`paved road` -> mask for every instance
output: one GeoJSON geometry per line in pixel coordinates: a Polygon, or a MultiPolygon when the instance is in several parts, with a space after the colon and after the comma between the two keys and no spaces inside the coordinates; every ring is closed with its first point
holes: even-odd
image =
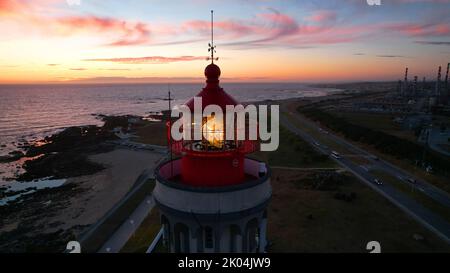
{"type": "Polygon", "coordinates": [[[136,142],[126,139],[122,139],[120,140],[116,140],[110,141],[110,143],[131,149],[136,150],[147,150],[157,152],[163,154],[167,154],[167,147],[165,146],[149,144],[145,144],[136,142]]]}
{"type": "MultiPolygon", "coordinates": [[[[371,162],[371,165],[375,166],[379,169],[383,170],[395,177],[409,186],[414,189],[422,192],[426,195],[433,199],[444,206],[450,208],[450,195],[446,192],[423,180],[416,177],[408,172],[403,170],[384,160],[378,158],[370,153],[335,135],[329,132],[325,133],[327,137],[348,150],[356,154],[361,155],[371,162]],[[408,182],[408,178],[413,178],[416,182],[415,184],[408,182]]],[[[299,119],[303,123],[307,123],[311,127],[316,128],[320,132],[319,126],[313,122],[301,117],[295,116],[295,118],[299,119]]]]}
{"type": "Polygon", "coordinates": [[[114,233],[101,248],[98,252],[101,253],[118,253],[123,247],[143,221],[147,215],[151,212],[155,204],[152,196],[147,196],[129,217],[114,233]]]}
{"type": "MultiPolygon", "coordinates": [[[[450,243],[450,224],[439,216],[431,211],[425,208],[410,197],[387,184],[380,186],[373,183],[374,179],[367,171],[344,157],[339,158],[331,158],[343,167],[351,172],[362,181],[396,205],[400,208],[443,239],[448,243],[450,243]]],[[[296,134],[309,143],[322,153],[329,155],[331,151],[322,145],[314,145],[319,142],[314,138],[293,124],[285,115],[280,115],[280,123],[292,132],[296,134]]],[[[332,136],[329,132],[327,135],[332,136]]],[[[293,116],[294,118],[298,118],[297,116],[293,116]]]]}

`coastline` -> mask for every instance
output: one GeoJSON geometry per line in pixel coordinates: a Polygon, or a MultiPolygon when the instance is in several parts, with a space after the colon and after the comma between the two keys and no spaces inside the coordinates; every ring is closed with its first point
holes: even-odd
{"type": "MultiPolygon", "coordinates": [[[[43,180],[56,183],[56,186],[45,187],[41,189],[24,188],[17,199],[13,199],[8,205],[0,206],[0,212],[5,216],[0,221],[0,253],[7,250],[20,252],[34,245],[40,245],[50,238],[54,245],[49,246],[47,250],[51,252],[64,250],[66,242],[79,235],[98,220],[128,192],[136,179],[143,171],[150,168],[162,156],[160,152],[142,149],[142,144],[134,145],[129,144],[131,139],[139,143],[163,145],[165,134],[165,116],[155,115],[149,120],[136,116],[102,116],[106,123],[101,127],[92,125],[67,128],[61,132],[29,144],[20,159],[29,160],[24,162],[25,172],[18,175],[15,183],[28,184],[38,183],[43,180]],[[129,143],[124,147],[117,143],[129,143]]],[[[251,103],[259,104],[267,102],[282,104],[294,100],[316,100],[314,96],[279,100],[266,100],[251,103]]],[[[335,92],[318,98],[331,97],[342,92],[335,92]]],[[[0,196],[7,194],[3,185],[0,196]]]]}
{"type": "Polygon", "coordinates": [[[45,252],[62,252],[68,240],[75,238],[89,226],[98,220],[131,189],[135,181],[144,170],[151,168],[161,156],[160,152],[145,148],[124,146],[139,127],[147,124],[163,122],[146,121],[134,116],[120,116],[118,117],[104,117],[105,123],[102,127],[92,126],[70,127],[57,134],[45,138],[35,145],[31,144],[23,154],[24,171],[8,184],[0,188],[0,197],[10,202],[0,204],[0,252],[16,252],[33,251],[33,246],[45,246],[45,252]]]}

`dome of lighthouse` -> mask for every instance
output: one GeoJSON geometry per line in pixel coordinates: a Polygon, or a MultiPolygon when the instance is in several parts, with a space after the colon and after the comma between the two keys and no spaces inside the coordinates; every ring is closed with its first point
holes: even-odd
{"type": "MultiPolygon", "coordinates": [[[[225,112],[227,105],[237,105],[240,103],[224,91],[219,85],[219,78],[221,74],[220,68],[216,64],[212,63],[206,66],[204,73],[206,78],[207,85],[203,88],[201,92],[196,95],[196,97],[200,97],[202,100],[202,110],[207,106],[213,104],[218,105],[225,112]]],[[[194,110],[194,97],[185,103],[193,112],[194,110]]]]}
{"type": "Polygon", "coordinates": [[[218,80],[221,74],[221,72],[220,67],[213,63],[210,63],[205,69],[204,73],[207,80],[218,80]]]}

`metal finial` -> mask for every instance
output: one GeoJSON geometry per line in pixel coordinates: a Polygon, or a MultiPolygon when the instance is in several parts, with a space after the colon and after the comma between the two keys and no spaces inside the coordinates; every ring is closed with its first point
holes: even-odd
{"type": "Polygon", "coordinates": [[[216,61],[220,58],[215,57],[217,58],[214,57],[214,53],[216,52],[216,47],[214,44],[214,35],[213,14],[213,10],[211,10],[211,43],[208,44],[208,52],[210,52],[211,56],[206,59],[211,61],[213,64],[215,59],[216,61]]]}

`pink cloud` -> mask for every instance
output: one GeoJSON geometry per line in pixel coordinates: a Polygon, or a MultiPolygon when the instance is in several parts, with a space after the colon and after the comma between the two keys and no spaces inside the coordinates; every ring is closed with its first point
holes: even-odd
{"type": "Polygon", "coordinates": [[[0,20],[3,20],[18,28],[20,33],[41,34],[48,36],[69,36],[81,34],[86,35],[94,35],[97,37],[103,37],[109,41],[104,44],[116,46],[144,44],[150,42],[150,37],[151,31],[149,25],[143,22],[136,22],[114,18],[96,16],[92,15],[82,15],[78,16],[64,15],[64,10],[56,9],[56,4],[60,4],[62,0],[43,0],[39,1],[23,0],[0,0],[0,20]]]}
{"type": "MultiPolygon", "coordinates": [[[[274,9],[269,9],[270,12],[261,13],[249,19],[233,20],[220,20],[215,22],[215,33],[224,46],[256,47],[272,46],[291,47],[309,47],[324,44],[348,43],[366,37],[381,34],[395,35],[400,34],[407,37],[421,37],[446,36],[450,35],[450,26],[447,19],[436,23],[426,23],[394,22],[372,24],[366,23],[357,25],[352,23],[334,24],[338,19],[338,13],[333,10],[321,10],[313,13],[303,21],[298,20],[288,14],[280,12],[274,9]]],[[[61,37],[80,35],[98,38],[102,41],[100,45],[115,46],[154,45],[163,45],[191,43],[206,39],[210,32],[210,22],[206,20],[190,20],[178,25],[157,23],[151,25],[147,22],[126,20],[115,18],[90,15],[60,15],[65,13],[54,12],[50,17],[47,13],[35,11],[55,7],[54,3],[61,3],[56,0],[33,1],[29,0],[0,0],[0,20],[4,19],[20,26],[18,30],[6,29],[11,33],[37,33],[41,35],[61,37]]],[[[170,62],[177,60],[156,59],[157,55],[154,59],[139,60],[147,63],[170,62]]]]}
{"type": "Polygon", "coordinates": [[[80,16],[76,17],[65,17],[59,18],[54,21],[57,30],[61,31],[65,34],[71,34],[76,32],[99,33],[114,33],[120,37],[107,44],[117,46],[131,45],[135,45],[149,43],[150,39],[150,30],[149,26],[141,22],[137,22],[135,23],[117,19],[92,16],[80,16]]]}
{"type": "Polygon", "coordinates": [[[317,23],[325,23],[332,22],[336,21],[337,17],[337,13],[335,11],[323,10],[321,11],[315,12],[314,14],[306,18],[307,21],[309,21],[317,23]]]}
{"type": "Polygon", "coordinates": [[[384,25],[384,29],[396,32],[399,32],[407,36],[417,37],[438,36],[445,36],[450,35],[450,24],[446,23],[426,24],[404,23],[392,23],[384,25]]]}
{"type": "Polygon", "coordinates": [[[205,60],[207,58],[203,56],[182,56],[174,57],[154,56],[148,56],[144,57],[135,57],[113,58],[104,58],[90,59],[86,59],[83,61],[104,62],[110,62],[126,64],[162,64],[176,62],[184,62],[201,60],[205,60]]]}

